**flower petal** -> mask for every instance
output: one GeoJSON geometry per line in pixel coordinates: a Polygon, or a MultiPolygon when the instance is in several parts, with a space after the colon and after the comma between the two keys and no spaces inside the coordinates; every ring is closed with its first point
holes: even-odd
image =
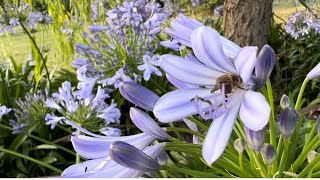
{"type": "Polygon", "coordinates": [[[250,91],[250,90],[246,92],[244,99],[241,106],[239,114],[241,119],[245,126],[254,131],[257,131],[262,129],[268,122],[270,114],[270,107],[263,95],[260,93],[252,91],[250,91]]]}
{"type": "Polygon", "coordinates": [[[244,83],[247,83],[252,73],[257,61],[256,52],[257,54],[257,47],[250,46],[246,46],[241,49],[234,61],[234,63],[237,69],[238,73],[241,77],[244,83]]]}
{"type": "Polygon", "coordinates": [[[205,138],[202,150],[202,155],[205,160],[208,164],[211,164],[217,160],[222,154],[229,140],[229,138],[232,132],[233,126],[238,115],[238,112],[241,105],[241,103],[243,96],[244,91],[240,91],[239,93],[232,98],[234,100],[233,104],[223,115],[216,119],[212,122],[208,131],[208,133],[205,138]]]}
{"type": "Polygon", "coordinates": [[[155,140],[155,138],[148,135],[149,134],[142,133],[140,134],[130,136],[110,137],[106,136],[106,137],[95,138],[95,137],[84,136],[72,137],[71,140],[72,143],[74,148],[78,154],[86,158],[90,158],[91,159],[104,157],[108,155],[109,153],[109,147],[112,142],[117,141],[123,141],[135,146],[140,149],[141,149],[147,146],[153,141],[155,140]]]}
{"type": "Polygon", "coordinates": [[[160,57],[160,65],[163,70],[170,75],[178,80],[182,81],[186,83],[194,84],[199,85],[213,85],[216,83],[216,79],[223,75],[224,75],[224,73],[217,71],[216,71],[205,66],[185,59],[178,56],[167,54],[160,57]]]}
{"type": "Polygon", "coordinates": [[[194,102],[192,100],[196,95],[205,99],[210,99],[211,96],[212,98],[211,89],[208,89],[196,88],[194,89],[182,89],[167,93],[158,100],[154,107],[153,112],[156,118],[160,121],[165,123],[175,121],[177,121],[183,118],[193,115],[197,113],[194,102]]]}
{"type": "Polygon", "coordinates": [[[180,34],[176,31],[172,29],[166,28],[164,31],[169,35],[175,40],[182,44],[183,45],[188,46],[186,47],[191,47],[191,42],[189,37],[189,39],[180,34]]]}
{"type": "Polygon", "coordinates": [[[236,74],[237,72],[234,66],[224,53],[222,46],[221,37],[218,32],[211,28],[207,27],[200,27],[193,31],[193,32],[191,36],[191,43],[194,53],[199,60],[206,65],[215,70],[227,73],[231,73],[236,74]]]}
{"type": "Polygon", "coordinates": [[[166,73],[166,77],[169,82],[177,88],[179,89],[192,88],[197,88],[198,86],[191,84],[185,83],[181,81],[180,81],[166,73]]]}
{"type": "Polygon", "coordinates": [[[61,175],[62,176],[70,176],[83,175],[88,173],[89,172],[94,172],[99,171],[103,166],[104,168],[104,164],[111,159],[108,155],[107,157],[100,158],[92,160],[88,160],[81,163],[75,164],[70,166],[66,169],[65,169],[61,175]]]}
{"type": "Polygon", "coordinates": [[[233,59],[237,56],[238,53],[241,49],[242,48],[233,42],[229,40],[222,36],[220,36],[222,42],[223,50],[227,57],[233,59]]]}

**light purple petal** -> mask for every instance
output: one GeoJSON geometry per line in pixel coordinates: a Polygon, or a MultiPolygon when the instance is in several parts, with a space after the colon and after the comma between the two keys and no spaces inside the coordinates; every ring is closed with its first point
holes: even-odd
{"type": "Polygon", "coordinates": [[[316,78],[320,77],[320,63],[318,64],[307,74],[307,79],[308,77],[311,81],[312,80],[316,78]]]}
{"type": "Polygon", "coordinates": [[[238,73],[241,77],[244,83],[247,83],[252,73],[257,61],[257,47],[250,46],[246,46],[241,49],[234,61],[234,63],[237,69],[238,73]]]}
{"type": "Polygon", "coordinates": [[[81,136],[75,137],[75,136],[71,138],[71,142],[72,142],[74,148],[78,154],[86,158],[90,158],[91,159],[95,158],[99,158],[107,156],[109,153],[109,147],[112,142],[117,141],[123,141],[135,146],[140,149],[144,148],[150,144],[155,140],[155,138],[150,136],[150,135],[143,133],[131,136],[109,137],[108,136],[96,138],[97,137],[81,136]]]}
{"type": "Polygon", "coordinates": [[[147,114],[139,109],[132,107],[131,106],[129,114],[130,112],[130,115],[131,119],[136,126],[142,131],[158,139],[166,140],[168,138],[168,134],[162,129],[160,127],[155,121],[154,119],[153,119],[147,114]]]}
{"type": "Polygon", "coordinates": [[[244,99],[241,106],[239,114],[241,119],[245,126],[254,131],[257,131],[262,129],[268,122],[270,114],[270,107],[265,98],[261,93],[252,91],[250,91],[250,90],[246,92],[244,99]]]}
{"type": "Polygon", "coordinates": [[[177,88],[179,89],[192,88],[197,88],[198,86],[191,84],[185,83],[174,78],[168,74],[166,74],[166,77],[169,82],[177,88]]]}
{"type": "Polygon", "coordinates": [[[233,42],[229,40],[222,36],[220,36],[222,42],[223,50],[225,54],[228,58],[234,59],[237,55],[238,53],[241,49],[242,48],[233,42]]]}
{"type": "MultiPolygon", "coordinates": [[[[188,127],[193,131],[198,132],[198,129],[196,124],[189,120],[185,118],[183,120],[188,127]]],[[[193,135],[193,143],[196,144],[200,144],[201,142],[199,138],[195,135],[193,135]]]]}
{"type": "Polygon", "coordinates": [[[189,39],[186,37],[185,37],[174,30],[172,29],[166,28],[164,31],[169,35],[175,40],[182,44],[183,45],[188,46],[186,47],[191,47],[191,42],[189,37],[189,39]]]}
{"type": "Polygon", "coordinates": [[[213,85],[216,83],[216,79],[223,75],[224,75],[224,73],[211,69],[205,66],[185,59],[178,56],[167,54],[160,57],[160,65],[163,70],[170,75],[178,80],[179,80],[183,82],[198,85],[213,85]]]}
{"type": "Polygon", "coordinates": [[[65,177],[71,176],[75,176],[88,174],[88,172],[92,172],[99,171],[103,166],[104,168],[104,164],[111,159],[108,155],[107,157],[100,158],[92,160],[88,160],[81,163],[72,165],[65,169],[61,175],[62,176],[67,176],[65,177]]]}
{"type": "Polygon", "coordinates": [[[212,122],[208,131],[208,133],[205,138],[202,150],[202,155],[205,160],[208,164],[212,164],[214,162],[221,156],[225,149],[229,140],[236,118],[237,118],[239,109],[244,95],[244,91],[241,91],[231,99],[235,102],[233,102],[231,108],[228,109],[223,115],[216,119],[212,122]]]}
{"type": "Polygon", "coordinates": [[[227,73],[231,73],[236,74],[237,72],[234,66],[224,53],[223,50],[220,36],[218,32],[211,28],[207,27],[200,27],[193,31],[191,38],[192,50],[193,48],[194,53],[199,60],[200,61],[211,68],[215,70],[227,73]]]}
{"type": "Polygon", "coordinates": [[[194,102],[192,100],[196,95],[205,99],[209,99],[213,101],[212,95],[211,93],[211,89],[208,89],[197,88],[193,89],[182,89],[170,92],[161,97],[160,98],[157,102],[154,107],[153,112],[156,118],[160,121],[165,123],[179,120],[195,114],[197,113],[194,102]]]}

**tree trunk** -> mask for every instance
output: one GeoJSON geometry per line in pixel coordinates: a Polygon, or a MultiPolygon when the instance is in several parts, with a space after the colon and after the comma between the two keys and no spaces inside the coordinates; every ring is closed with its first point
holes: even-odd
{"type": "Polygon", "coordinates": [[[240,45],[241,47],[250,45],[251,46],[258,46],[260,50],[263,45],[267,44],[268,34],[271,22],[272,14],[272,0],[225,0],[224,5],[224,36],[230,40],[240,45]]]}

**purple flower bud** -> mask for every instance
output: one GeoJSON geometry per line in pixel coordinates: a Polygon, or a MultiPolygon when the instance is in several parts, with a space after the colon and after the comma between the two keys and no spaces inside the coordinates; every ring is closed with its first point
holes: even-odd
{"type": "Polygon", "coordinates": [[[244,129],[246,137],[247,144],[249,147],[250,148],[254,150],[255,151],[260,151],[261,148],[264,142],[264,129],[258,131],[254,131],[246,127],[244,129]]]}
{"type": "Polygon", "coordinates": [[[239,138],[237,138],[234,142],[234,148],[239,152],[237,153],[242,153],[243,152],[245,147],[245,143],[243,139],[239,138]]]}
{"type": "Polygon", "coordinates": [[[280,105],[282,108],[283,109],[288,108],[290,105],[290,101],[289,97],[285,94],[282,95],[284,96],[282,96],[280,101],[280,105]]]}
{"type": "Polygon", "coordinates": [[[267,143],[263,144],[263,145],[260,152],[261,152],[261,154],[265,162],[268,166],[272,165],[272,164],[274,161],[276,157],[276,151],[272,145],[267,143]]]}
{"type": "Polygon", "coordinates": [[[316,151],[310,151],[307,156],[307,159],[309,163],[313,161],[316,157],[318,154],[316,151]]]}
{"type": "Polygon", "coordinates": [[[168,160],[168,156],[166,152],[164,151],[162,151],[159,155],[157,159],[157,160],[160,165],[166,165],[168,160]]]}
{"type": "Polygon", "coordinates": [[[255,73],[257,82],[257,87],[263,87],[268,79],[275,65],[276,60],[276,56],[272,48],[268,45],[264,45],[261,50],[257,58],[258,59],[257,63],[255,67],[255,73]]]}
{"type": "Polygon", "coordinates": [[[160,166],[158,162],[147,155],[142,151],[131,145],[121,141],[115,141],[110,145],[109,154],[112,159],[113,160],[119,164],[125,167],[127,167],[133,169],[145,171],[153,171],[157,170],[161,167],[160,166]]]}
{"type": "Polygon", "coordinates": [[[159,96],[155,94],[155,93],[144,87],[133,82],[122,82],[119,88],[120,92],[125,99],[138,106],[149,111],[152,111],[155,104],[159,98],[159,96]]]}
{"type": "Polygon", "coordinates": [[[288,107],[280,112],[279,122],[280,130],[282,134],[284,139],[286,140],[290,137],[294,130],[296,126],[297,122],[297,115],[295,109],[291,107],[288,107]]]}
{"type": "Polygon", "coordinates": [[[168,134],[162,129],[160,127],[149,115],[142,111],[136,108],[132,107],[130,109],[130,116],[134,124],[142,131],[155,138],[165,140],[168,138],[168,134]]]}
{"type": "Polygon", "coordinates": [[[91,25],[88,27],[91,32],[94,33],[107,30],[109,28],[107,26],[95,25],[91,25]]]}
{"type": "Polygon", "coordinates": [[[311,81],[312,80],[316,78],[320,77],[320,63],[314,67],[307,75],[307,79],[308,77],[311,81]]]}

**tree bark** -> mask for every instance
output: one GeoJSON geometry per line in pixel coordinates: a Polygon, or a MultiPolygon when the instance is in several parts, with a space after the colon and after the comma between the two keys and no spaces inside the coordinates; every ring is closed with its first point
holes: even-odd
{"type": "Polygon", "coordinates": [[[272,15],[272,0],[225,0],[224,5],[224,36],[230,40],[240,45],[241,47],[250,45],[251,46],[258,46],[260,50],[263,45],[267,44],[268,34],[270,27],[272,15]]]}

